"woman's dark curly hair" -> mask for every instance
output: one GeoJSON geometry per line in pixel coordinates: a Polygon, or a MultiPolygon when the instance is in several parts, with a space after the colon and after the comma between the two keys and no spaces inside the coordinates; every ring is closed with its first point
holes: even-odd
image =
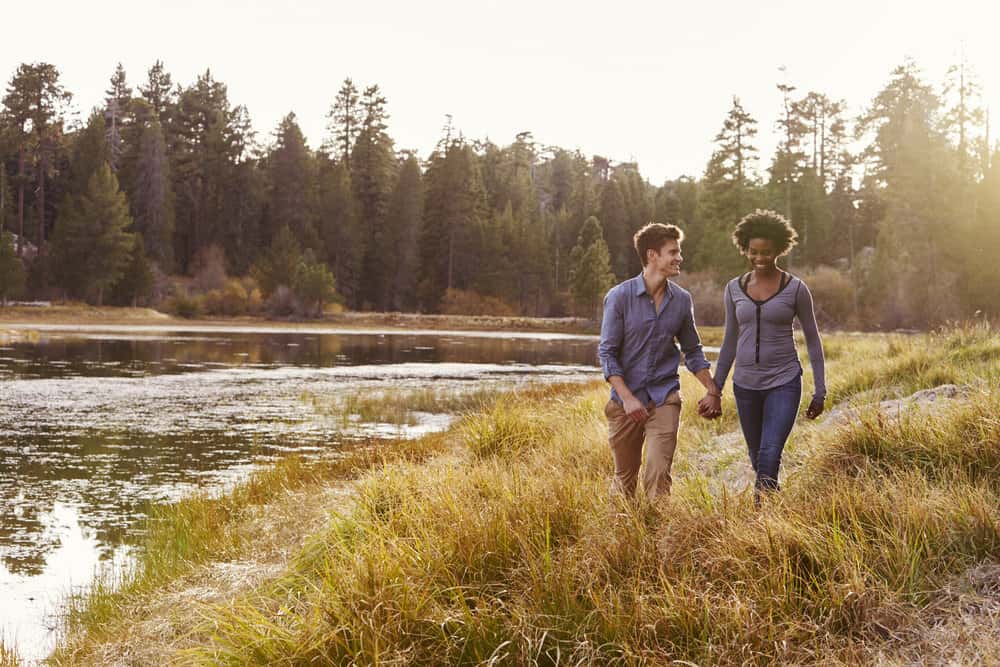
{"type": "Polygon", "coordinates": [[[733,242],[744,254],[747,250],[750,240],[754,238],[767,239],[773,241],[779,256],[785,255],[796,245],[798,236],[796,232],[787,219],[775,211],[762,209],[757,209],[751,213],[746,215],[738,222],[732,235],[733,242]]]}

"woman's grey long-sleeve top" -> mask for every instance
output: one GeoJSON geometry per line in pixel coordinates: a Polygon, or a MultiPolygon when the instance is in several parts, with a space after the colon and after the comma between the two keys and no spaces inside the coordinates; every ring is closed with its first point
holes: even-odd
{"type": "Polygon", "coordinates": [[[776,294],[764,301],[756,301],[745,292],[739,277],[733,279],[726,285],[724,293],[725,315],[725,331],[714,377],[715,383],[722,390],[735,359],[733,382],[743,388],[759,390],[772,388],[788,383],[802,372],[793,338],[793,320],[797,316],[804,334],[814,380],[814,397],[823,398],[826,394],[824,354],[815,318],[812,296],[807,286],[798,278],[793,276],[776,294]]]}

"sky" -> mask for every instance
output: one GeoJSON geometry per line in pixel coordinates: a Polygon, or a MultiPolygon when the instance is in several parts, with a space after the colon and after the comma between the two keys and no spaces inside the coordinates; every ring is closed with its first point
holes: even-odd
{"type": "Polygon", "coordinates": [[[689,2],[620,0],[609,2],[431,0],[390,2],[239,0],[105,0],[97,5],[76,0],[52,0],[3,7],[5,29],[0,40],[0,75],[8,82],[20,63],[42,61],[55,64],[81,118],[102,101],[111,75],[120,61],[132,86],[142,83],[151,64],[161,59],[176,84],[190,85],[206,69],[228,86],[230,103],[247,105],[260,141],[270,142],[279,120],[293,110],[312,149],[327,136],[325,116],[345,76],[362,85],[378,84],[388,101],[389,132],[398,146],[426,157],[439,139],[448,114],[465,137],[509,144],[520,131],[531,131],[537,143],[638,163],[642,174],[655,184],[684,175],[701,176],[734,94],[759,122],[760,168],[766,168],[776,142],[774,123],[782,104],[776,84],[785,77],[803,94],[811,89],[845,101],[852,116],[864,110],[905,57],[913,57],[936,88],[963,51],[983,87],[984,100],[1000,120],[1000,6],[969,0],[934,3],[845,0],[822,4],[799,0],[689,2]]]}

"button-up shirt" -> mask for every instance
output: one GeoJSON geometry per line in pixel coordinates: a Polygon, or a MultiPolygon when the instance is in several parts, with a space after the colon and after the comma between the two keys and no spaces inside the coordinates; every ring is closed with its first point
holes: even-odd
{"type": "MultiPolygon", "coordinates": [[[[681,350],[687,369],[693,373],[709,368],[694,321],[693,304],[690,293],[667,280],[664,297],[657,312],[653,297],[647,291],[642,273],[613,287],[605,297],[600,341],[598,353],[606,380],[615,375],[621,376],[629,390],[645,405],[651,401],[661,406],[669,394],[680,387],[678,372],[681,350]]],[[[611,398],[621,404],[621,399],[612,387],[611,398]]]]}

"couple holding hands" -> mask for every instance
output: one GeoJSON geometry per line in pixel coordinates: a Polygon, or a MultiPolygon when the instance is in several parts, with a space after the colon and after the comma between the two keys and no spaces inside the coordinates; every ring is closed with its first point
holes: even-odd
{"type": "Polygon", "coordinates": [[[809,289],[800,279],[779,268],[776,261],[794,246],[798,235],[786,219],[773,211],[757,210],[739,221],[731,238],[749,263],[749,272],[730,280],[724,288],[725,334],[713,377],[703,353],[690,294],[668,279],[680,275],[682,232],[677,226],[650,222],[634,235],[634,245],[643,266],[642,273],[613,287],[605,297],[598,353],[606,380],[611,384],[611,397],[605,408],[614,463],[613,489],[632,498],[635,494],[645,440],[647,453],[642,486],[650,501],[670,493],[670,471],[677,442],[681,404],[678,369],[682,352],[685,365],[707,390],[698,404],[698,413],[707,420],[721,416],[721,394],[730,371],[734,367],[732,386],[738,415],[755,476],[755,499],[759,502],[761,492],[777,490],[781,455],[796,418],[800,404],[802,370],[793,339],[793,320],[797,317],[803,331],[813,372],[815,392],[805,414],[812,420],[823,412],[825,395],[824,356],[809,289]]]}

